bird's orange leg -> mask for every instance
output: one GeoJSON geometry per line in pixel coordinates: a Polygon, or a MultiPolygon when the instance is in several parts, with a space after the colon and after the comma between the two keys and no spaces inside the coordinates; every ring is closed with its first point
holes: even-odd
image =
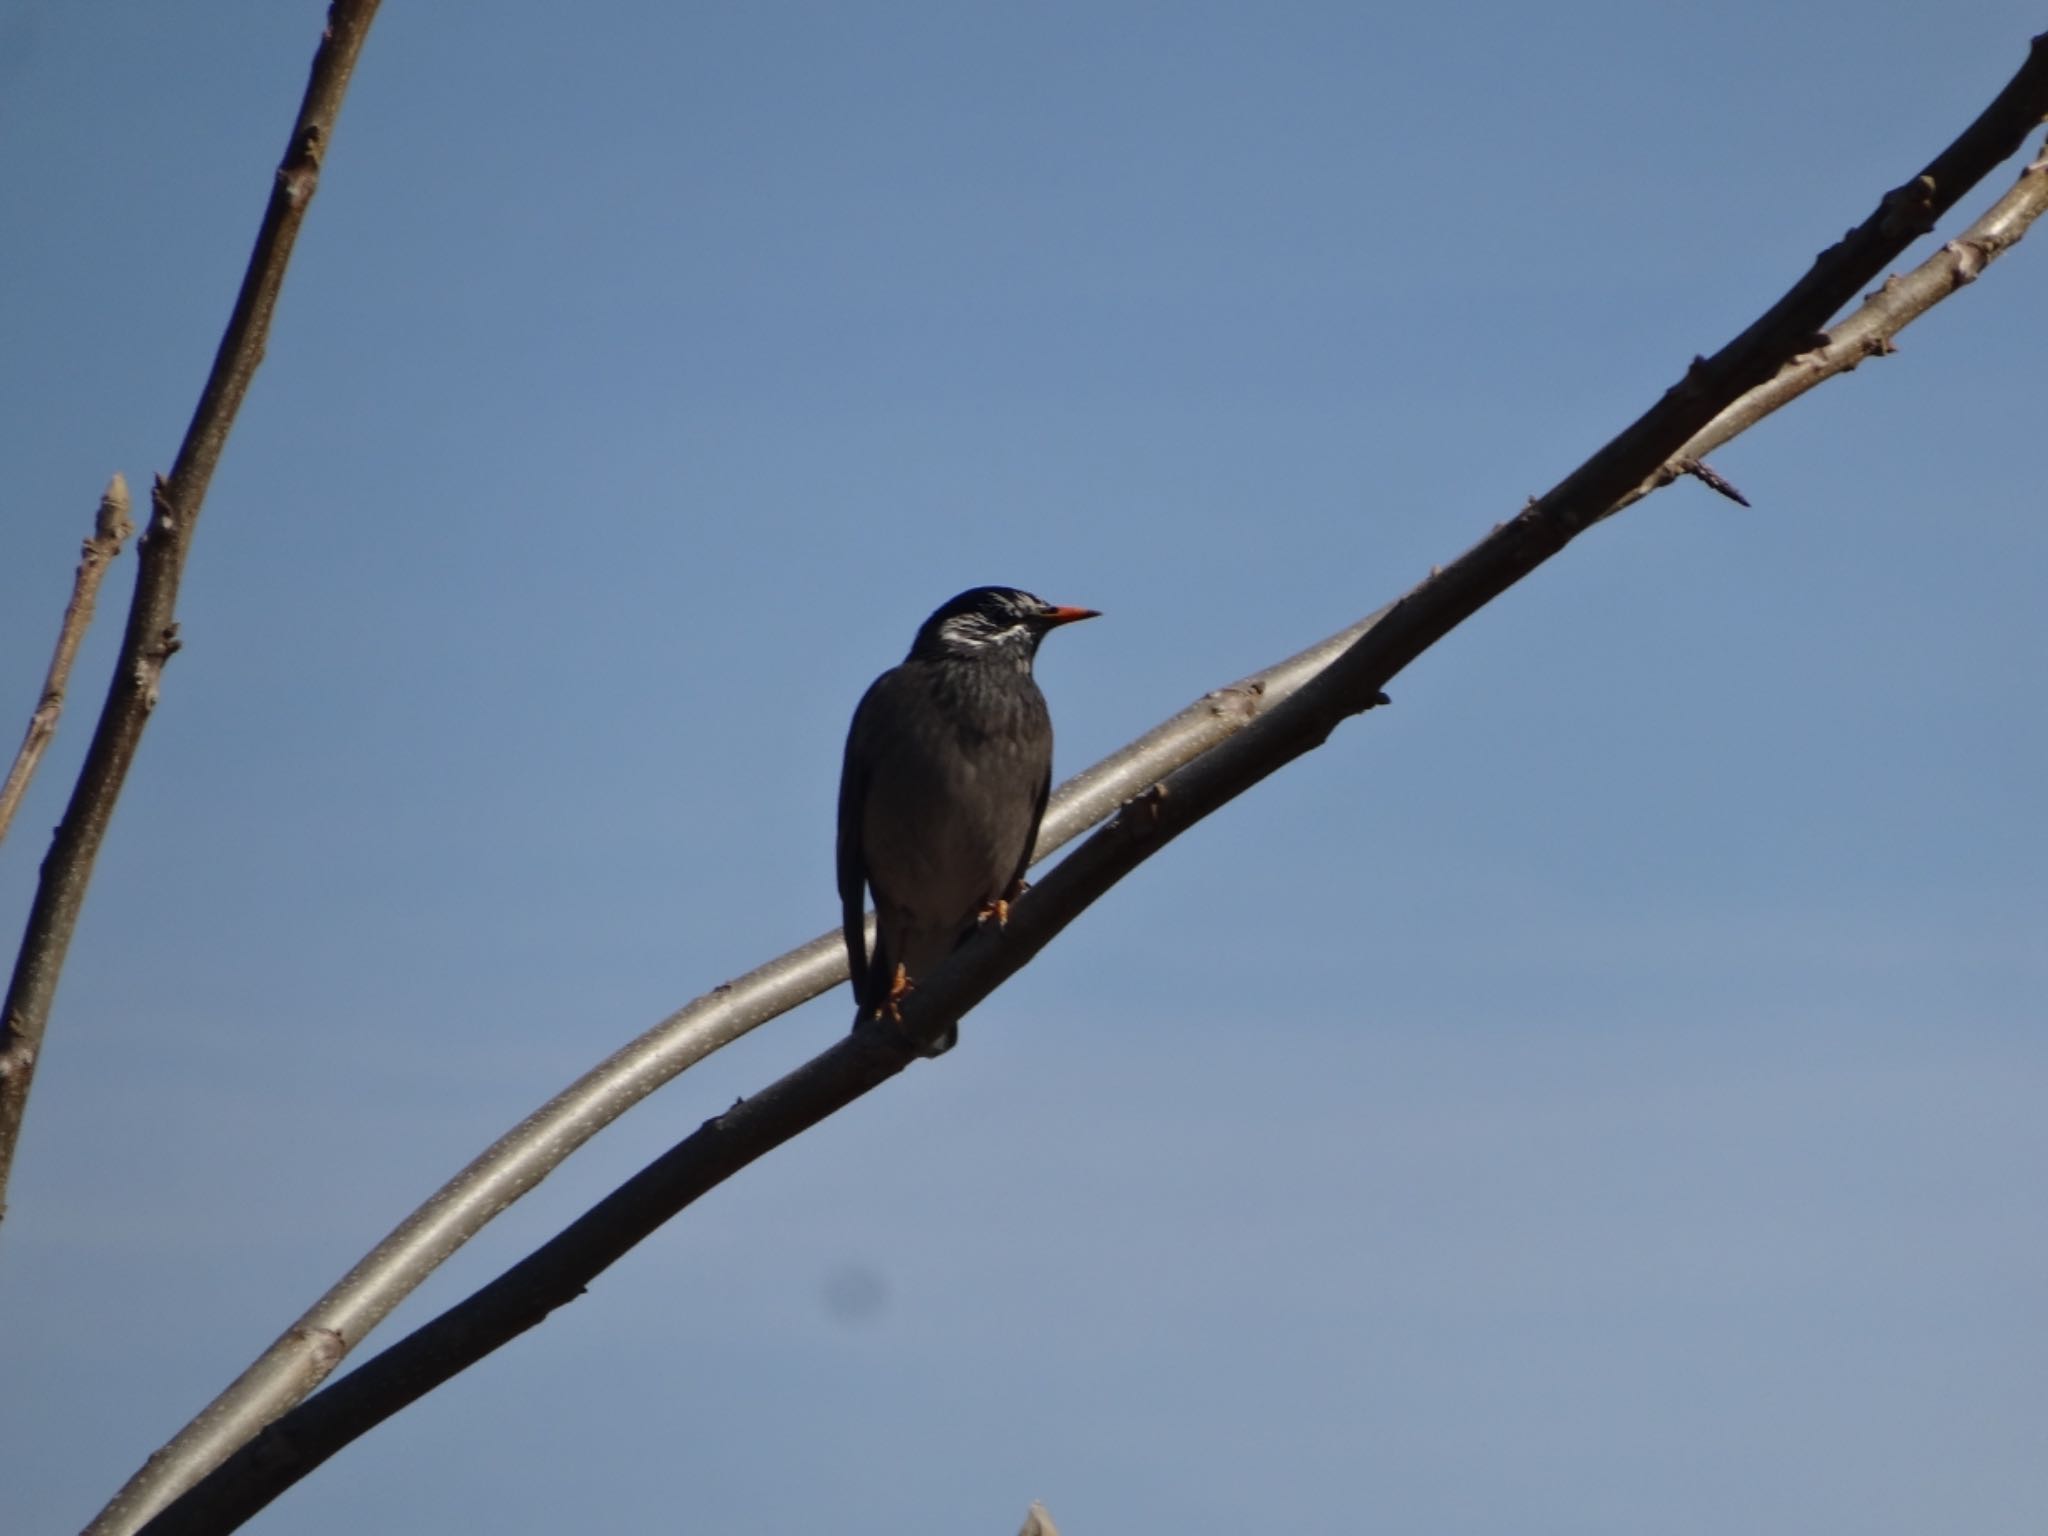
{"type": "Polygon", "coordinates": [[[874,1017],[878,1019],[886,1017],[898,1025],[902,1023],[901,1002],[914,988],[904,965],[899,962],[894,970],[888,993],[874,1008],[874,1017]]]}
{"type": "Polygon", "coordinates": [[[999,929],[1006,928],[1011,904],[1017,900],[1029,887],[1027,882],[1020,877],[1010,886],[1004,895],[984,905],[977,913],[977,922],[985,922],[993,916],[999,929]]]}

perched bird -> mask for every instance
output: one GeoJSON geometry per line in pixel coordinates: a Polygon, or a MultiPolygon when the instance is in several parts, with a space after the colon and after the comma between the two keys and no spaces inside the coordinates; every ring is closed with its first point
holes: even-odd
{"type": "MultiPolygon", "coordinates": [[[[848,960],[861,1017],[895,1016],[901,997],[991,915],[1005,922],[1009,901],[1019,894],[1051,786],[1052,730],[1046,703],[1031,673],[1043,636],[1057,626],[1096,616],[1091,609],[1053,605],[1016,588],[984,587],[962,592],[925,619],[904,662],[878,677],[855,711],[845,749],[838,810],[837,872],[848,960]],[[874,952],[866,952],[863,888],[871,890],[878,915],[874,952]]],[[[954,1043],[950,1030],[934,1053],[954,1043]]]]}

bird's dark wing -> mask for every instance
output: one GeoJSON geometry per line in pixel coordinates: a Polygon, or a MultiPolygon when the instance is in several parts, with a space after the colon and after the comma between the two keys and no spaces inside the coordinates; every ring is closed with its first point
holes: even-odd
{"type": "Polygon", "coordinates": [[[1038,784],[1019,862],[1004,893],[1005,897],[1019,888],[1030,865],[1049,797],[1051,777],[1049,768],[1038,784]]]}
{"type": "Polygon", "coordinates": [[[868,788],[867,754],[861,750],[861,716],[869,701],[864,697],[848,733],[839,793],[837,839],[837,882],[842,905],[842,927],[854,992],[859,1005],[866,1008],[869,974],[865,932],[865,894],[867,867],[862,828],[868,788]]]}

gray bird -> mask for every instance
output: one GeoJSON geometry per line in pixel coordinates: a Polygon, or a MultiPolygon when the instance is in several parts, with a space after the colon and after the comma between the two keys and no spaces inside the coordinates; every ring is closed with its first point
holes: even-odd
{"type": "MultiPolygon", "coordinates": [[[[1052,728],[1045,701],[1031,673],[1043,636],[1057,626],[1096,616],[1094,609],[1053,605],[1015,588],[983,587],[963,592],[936,610],[921,626],[905,661],[876,679],[857,706],[846,743],[838,810],[837,872],[846,947],[860,1018],[895,1016],[901,997],[991,915],[1006,921],[1008,902],[1019,894],[1051,786],[1052,728]],[[865,948],[864,890],[872,890],[878,921],[873,954],[865,948]]],[[[954,1044],[951,1030],[933,1053],[954,1044]]]]}

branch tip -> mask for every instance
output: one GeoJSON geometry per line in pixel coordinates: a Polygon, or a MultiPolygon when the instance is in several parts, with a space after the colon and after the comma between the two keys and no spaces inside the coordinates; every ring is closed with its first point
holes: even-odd
{"type": "Polygon", "coordinates": [[[1687,458],[1680,461],[1677,468],[1680,473],[1694,477],[1718,493],[1747,509],[1752,505],[1735,486],[1702,460],[1697,458],[1687,458]]]}
{"type": "MultiPolygon", "coordinates": [[[[0,782],[0,838],[4,838],[58,725],[76,657],[95,610],[99,585],[133,528],[128,518],[129,500],[125,478],[117,472],[111,477],[95,512],[93,530],[82,540],[70,598],[64,609],[52,658],[18,751],[0,782]]],[[[0,1070],[0,1080],[12,1075],[24,1095],[37,1058],[34,1049],[12,1050],[13,1045],[39,1037],[42,1026],[39,1014],[11,988],[0,1036],[0,1063],[13,1062],[13,1069],[0,1070]]],[[[20,1098],[0,1096],[0,1193],[4,1193],[12,1135],[18,1130],[20,1098]]],[[[23,939],[23,956],[33,952],[34,925],[23,939]]]]}
{"type": "Polygon", "coordinates": [[[96,515],[94,540],[102,544],[112,543],[116,548],[134,533],[130,515],[130,496],[124,475],[117,471],[112,476],[103,495],[96,515]]]}

